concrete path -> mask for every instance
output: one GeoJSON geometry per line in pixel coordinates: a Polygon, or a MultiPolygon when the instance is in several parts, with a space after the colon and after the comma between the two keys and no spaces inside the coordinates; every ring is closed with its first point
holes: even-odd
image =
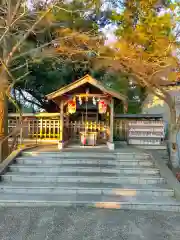
{"type": "Polygon", "coordinates": [[[117,210],[95,209],[73,208],[0,208],[0,239],[3,240],[112,240],[166,240],[180,240],[180,213],[166,212],[140,211],[121,211],[117,210]]]}

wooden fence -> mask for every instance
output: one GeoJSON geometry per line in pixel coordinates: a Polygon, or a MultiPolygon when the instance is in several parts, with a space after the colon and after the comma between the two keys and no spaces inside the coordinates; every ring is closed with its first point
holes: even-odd
{"type": "Polygon", "coordinates": [[[114,140],[119,141],[125,141],[127,140],[128,128],[128,119],[118,119],[118,118],[114,120],[114,140]]]}
{"type": "MultiPolygon", "coordinates": [[[[59,139],[60,137],[60,130],[61,132],[60,125],[60,120],[52,119],[45,119],[39,118],[41,119],[28,119],[23,130],[23,138],[34,139],[47,139],[52,140],[59,139]]],[[[17,122],[17,120],[13,119],[9,119],[8,123],[9,131],[10,133],[15,126],[16,126],[17,122]]]]}
{"type": "Polygon", "coordinates": [[[86,121],[88,122],[82,121],[73,121],[75,122],[70,122],[69,125],[70,137],[73,139],[78,139],[79,137],[79,133],[85,131],[83,130],[88,129],[89,132],[93,132],[98,131],[99,135],[104,135],[102,134],[107,133],[108,128],[109,128],[105,122],[101,121],[98,122],[94,121],[86,121]]]}
{"type": "MultiPolygon", "coordinates": [[[[26,122],[26,126],[24,127],[23,134],[23,138],[28,139],[36,139],[53,140],[60,139],[60,135],[61,131],[60,126],[60,121],[57,117],[57,119],[47,118],[34,118],[36,119],[29,118],[26,122]]],[[[92,121],[85,122],[79,121],[75,121],[73,122],[69,122],[68,129],[69,134],[70,138],[76,139],[79,137],[79,133],[85,129],[85,127],[89,131],[97,131],[101,134],[108,132],[109,127],[105,122],[101,121],[100,122],[92,121]]],[[[114,139],[117,140],[125,141],[127,138],[127,125],[128,121],[123,119],[115,119],[114,124],[114,139]]],[[[9,132],[11,132],[13,128],[17,125],[17,119],[9,117],[8,124],[9,128],[9,132]]]]}

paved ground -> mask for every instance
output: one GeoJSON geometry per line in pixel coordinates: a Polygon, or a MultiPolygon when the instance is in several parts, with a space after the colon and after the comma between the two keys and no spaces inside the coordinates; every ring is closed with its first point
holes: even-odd
{"type": "Polygon", "coordinates": [[[0,239],[3,240],[112,240],[171,240],[180,240],[180,213],[165,212],[139,211],[124,211],[100,209],[68,208],[60,208],[0,208],[0,239]]]}

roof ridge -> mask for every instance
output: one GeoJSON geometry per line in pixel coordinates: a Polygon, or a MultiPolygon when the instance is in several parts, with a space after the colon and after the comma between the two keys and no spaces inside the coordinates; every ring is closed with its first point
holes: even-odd
{"type": "MultiPolygon", "coordinates": [[[[100,89],[103,92],[109,93],[109,95],[111,95],[121,100],[126,101],[127,98],[128,97],[111,88],[105,85],[100,81],[99,81],[88,74],[86,74],[86,75],[71,83],[66,85],[63,87],[45,96],[50,99],[52,99],[53,97],[53,95],[58,95],[59,92],[59,96],[60,96],[64,94],[66,89],[69,89],[66,92],[70,91],[79,86],[77,86],[73,88],[73,85],[79,84],[80,86],[81,81],[86,80],[86,81],[81,84],[88,83],[95,86],[95,87],[100,89]]],[[[58,96],[54,96],[55,99],[55,97],[59,97],[58,96]]]]}

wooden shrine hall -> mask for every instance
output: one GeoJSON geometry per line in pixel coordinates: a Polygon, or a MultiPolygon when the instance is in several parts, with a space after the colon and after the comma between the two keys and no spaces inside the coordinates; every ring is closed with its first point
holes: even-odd
{"type": "Polygon", "coordinates": [[[114,112],[115,106],[119,104],[123,107],[123,111],[126,112],[127,106],[127,97],[115,91],[110,88],[105,86],[100,82],[93,78],[89,75],[87,75],[82,78],[54,92],[47,95],[47,99],[53,101],[59,106],[60,112],[60,131],[59,148],[62,149],[68,143],[76,140],[76,142],[78,141],[80,145],[90,145],[94,146],[99,144],[106,143],[109,149],[114,150],[113,136],[113,132],[114,112]],[[77,132],[76,123],[77,119],[81,121],[81,126],[77,132]],[[74,125],[73,132],[70,127],[69,123],[73,121],[74,125]],[[79,138],[73,139],[74,133],[79,138]],[[89,124],[91,121],[91,125],[89,124]]]}

